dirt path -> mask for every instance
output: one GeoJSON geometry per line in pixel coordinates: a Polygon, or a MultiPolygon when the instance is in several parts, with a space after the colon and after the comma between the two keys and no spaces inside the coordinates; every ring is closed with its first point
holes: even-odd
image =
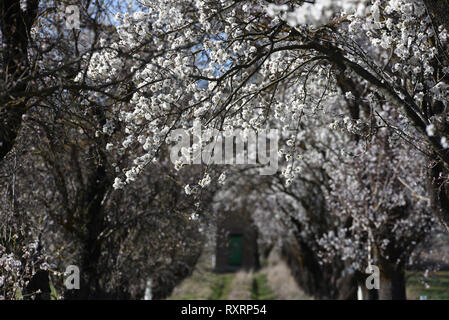
{"type": "Polygon", "coordinates": [[[187,278],[178,286],[174,289],[173,293],[169,299],[182,300],[190,299],[195,300],[264,300],[272,299],[289,300],[300,300],[309,299],[296,284],[290,273],[288,268],[282,261],[277,263],[269,265],[256,273],[242,271],[235,273],[218,274],[208,270],[195,270],[191,277],[187,278]]]}

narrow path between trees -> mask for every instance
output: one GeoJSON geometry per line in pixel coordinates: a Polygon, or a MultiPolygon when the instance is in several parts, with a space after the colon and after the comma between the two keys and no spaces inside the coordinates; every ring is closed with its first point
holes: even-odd
{"type": "Polygon", "coordinates": [[[210,269],[199,268],[188,278],[175,288],[169,299],[175,299],[184,300],[188,299],[199,300],[258,300],[281,299],[289,300],[296,299],[300,300],[309,299],[296,284],[290,273],[289,269],[282,261],[277,264],[265,267],[257,272],[249,272],[241,271],[234,273],[215,273],[210,269]]]}

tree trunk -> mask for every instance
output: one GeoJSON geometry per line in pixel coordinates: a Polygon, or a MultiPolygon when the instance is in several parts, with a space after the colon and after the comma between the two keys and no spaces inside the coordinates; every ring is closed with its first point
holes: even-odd
{"type": "Polygon", "coordinates": [[[0,101],[0,162],[12,148],[21,125],[22,120],[22,116],[26,111],[26,101],[23,96],[27,86],[27,77],[30,73],[28,58],[29,33],[36,17],[39,1],[37,0],[26,0],[27,10],[23,12],[20,7],[20,0],[2,0],[0,3],[0,24],[2,36],[2,42],[3,52],[2,57],[4,69],[0,73],[1,77],[9,80],[6,84],[8,90],[1,88],[0,101]]]}
{"type": "MultiPolygon", "coordinates": [[[[405,269],[405,261],[407,260],[409,255],[404,255],[405,247],[401,247],[401,245],[394,237],[389,239],[390,241],[387,247],[381,253],[378,247],[374,246],[374,263],[379,269],[379,291],[378,289],[379,300],[406,300],[405,269]]],[[[405,208],[396,208],[395,212],[404,212],[405,208]]]]}
{"type": "Polygon", "coordinates": [[[379,300],[379,294],[378,290],[374,289],[372,289],[368,290],[365,285],[365,283],[364,282],[362,288],[363,294],[364,300],[379,300]],[[364,288],[366,289],[363,290],[363,288],[364,288]]]}
{"type": "Polygon", "coordinates": [[[80,276],[80,290],[70,290],[65,293],[65,299],[111,299],[110,295],[104,289],[101,282],[102,278],[102,273],[107,273],[109,270],[102,270],[101,259],[101,234],[104,230],[105,226],[105,214],[102,202],[105,195],[110,185],[104,165],[99,164],[88,180],[92,182],[86,192],[86,199],[83,201],[84,205],[86,232],[84,239],[82,257],[81,255],[80,276]]]}
{"type": "Polygon", "coordinates": [[[304,225],[293,216],[290,217],[291,223],[295,226],[294,235],[287,241],[283,244],[282,253],[298,285],[308,294],[318,299],[354,300],[357,296],[357,278],[355,272],[351,272],[346,262],[342,261],[338,258],[334,258],[331,262],[325,264],[321,263],[322,259],[319,255],[318,249],[320,246],[317,241],[321,234],[326,233],[333,224],[332,215],[330,215],[326,208],[326,203],[319,185],[313,185],[311,183],[308,187],[308,195],[305,197],[297,197],[305,211],[310,223],[316,227],[317,238],[313,237],[305,238],[302,234],[304,225]]]}
{"type": "Polygon", "coordinates": [[[445,227],[448,232],[449,230],[449,200],[446,180],[447,172],[442,162],[438,162],[431,166],[428,173],[428,191],[430,199],[430,206],[431,210],[445,227]]]}
{"type": "Polygon", "coordinates": [[[291,240],[284,244],[282,248],[282,254],[292,272],[292,274],[299,286],[303,289],[305,293],[312,296],[317,299],[327,299],[350,300],[356,299],[357,284],[354,274],[345,273],[346,269],[344,264],[340,261],[333,261],[334,263],[324,265],[319,263],[320,259],[316,251],[311,248],[304,242],[293,237],[291,240]]]}
{"type": "Polygon", "coordinates": [[[405,272],[402,268],[391,272],[382,272],[381,270],[380,277],[379,300],[406,300],[405,272]]]}

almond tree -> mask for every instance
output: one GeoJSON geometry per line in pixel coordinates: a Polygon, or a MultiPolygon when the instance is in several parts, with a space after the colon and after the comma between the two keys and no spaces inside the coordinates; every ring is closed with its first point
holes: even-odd
{"type": "MultiPolygon", "coordinates": [[[[390,109],[383,119],[388,122],[398,113],[408,120],[396,130],[403,135],[411,134],[414,139],[425,142],[429,150],[433,209],[442,222],[446,224],[444,181],[445,174],[447,139],[445,135],[446,63],[447,32],[441,17],[435,18],[441,1],[331,1],[320,0],[312,2],[284,1],[269,3],[262,1],[143,1],[144,9],[132,15],[124,15],[118,30],[121,39],[114,43],[113,47],[95,55],[90,62],[88,77],[95,82],[116,75],[124,58],[123,52],[133,52],[149,45],[160,50],[150,60],[140,59],[138,55],[131,57],[136,71],[131,81],[138,89],[131,100],[135,108],[120,115],[129,132],[125,140],[125,148],[136,142],[144,146],[145,152],[139,156],[140,165],[128,168],[125,180],[118,180],[116,186],[130,182],[146,163],[157,156],[158,145],[165,143],[169,132],[174,128],[190,126],[193,119],[200,120],[208,128],[263,128],[274,118],[287,122],[289,115],[305,113],[316,106],[317,101],[308,101],[301,92],[284,98],[279,85],[283,83],[300,88],[307,79],[306,74],[321,64],[330,76],[316,81],[325,88],[330,85],[329,79],[338,80],[348,94],[369,100],[369,94],[377,94],[390,109]]],[[[380,119],[374,107],[368,119],[359,119],[367,124],[380,119]]],[[[356,120],[359,106],[353,106],[351,117],[356,120]]]]}
{"type": "MultiPolygon", "coordinates": [[[[117,107],[126,107],[127,99],[120,99],[120,106],[112,94],[113,88],[78,86],[72,80],[83,68],[80,58],[93,53],[99,47],[99,37],[113,36],[114,27],[107,27],[107,2],[75,2],[63,4],[77,4],[81,14],[81,30],[67,28],[62,18],[65,8],[60,2],[42,1],[37,9],[40,14],[26,35],[28,53],[23,61],[15,60],[11,63],[26,63],[25,71],[33,74],[21,74],[19,78],[26,87],[18,98],[23,102],[23,109],[3,108],[5,117],[13,116],[17,121],[5,120],[1,128],[6,130],[6,148],[2,154],[0,189],[4,195],[0,203],[1,226],[0,243],[0,297],[9,299],[20,298],[49,298],[49,275],[59,294],[67,298],[142,298],[148,276],[153,279],[154,298],[162,298],[168,295],[177,282],[190,273],[202,246],[202,236],[197,231],[198,223],[190,220],[192,203],[184,199],[183,185],[162,162],[153,166],[154,172],[140,177],[136,184],[125,191],[114,192],[112,185],[117,170],[116,161],[125,161],[129,155],[118,152],[106,142],[123,135],[120,125],[111,120],[107,106],[115,102],[117,107]],[[70,263],[80,266],[82,290],[65,292],[61,274],[70,263]]],[[[16,20],[32,9],[23,2],[20,8],[16,2],[4,3],[6,16],[18,8],[16,20]]],[[[15,83],[10,76],[6,76],[8,91],[2,92],[10,100],[15,83]]],[[[2,22],[2,28],[12,27],[2,22]]]]}

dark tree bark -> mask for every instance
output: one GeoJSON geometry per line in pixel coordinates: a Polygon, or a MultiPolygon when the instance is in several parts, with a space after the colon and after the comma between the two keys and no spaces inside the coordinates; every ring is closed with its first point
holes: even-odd
{"type": "MultiPolygon", "coordinates": [[[[380,250],[376,247],[374,247],[374,264],[378,266],[380,274],[378,296],[379,294],[379,300],[406,300],[405,263],[410,253],[413,249],[406,244],[408,244],[406,239],[398,240],[394,237],[394,231],[390,230],[388,233],[382,232],[380,233],[390,235],[388,244],[381,254],[380,250]]],[[[409,214],[407,206],[395,208],[390,215],[404,215],[409,214]]]]}
{"type": "Polygon", "coordinates": [[[392,261],[395,261],[393,252],[393,256],[386,259],[383,257],[378,257],[377,262],[379,268],[380,274],[380,280],[378,293],[379,295],[379,300],[406,300],[405,267],[403,263],[392,263],[389,259],[393,258],[392,261]]]}
{"type": "Polygon", "coordinates": [[[405,274],[405,272],[403,268],[399,269],[395,269],[391,272],[381,272],[380,279],[379,296],[379,300],[406,300],[405,274]]]}
{"type": "Polygon", "coordinates": [[[317,299],[327,299],[350,300],[356,299],[357,282],[354,274],[345,273],[346,268],[343,262],[337,260],[332,264],[319,264],[320,259],[317,255],[317,252],[311,248],[304,242],[296,238],[283,245],[282,251],[283,257],[286,261],[296,281],[306,294],[310,295],[317,299]]]}
{"type": "Polygon", "coordinates": [[[160,300],[165,299],[171,295],[174,289],[182,280],[191,275],[198,260],[201,254],[201,249],[193,255],[189,257],[184,261],[178,261],[174,263],[168,268],[157,273],[157,275],[153,278],[152,293],[152,300],[160,300]]]}
{"type": "Polygon", "coordinates": [[[101,277],[99,273],[98,266],[101,254],[101,248],[100,235],[104,228],[104,211],[101,203],[106,193],[109,184],[106,177],[105,168],[101,165],[96,169],[96,173],[93,178],[97,182],[92,184],[91,188],[88,192],[88,198],[86,202],[88,204],[87,211],[87,236],[85,244],[84,253],[82,260],[82,269],[86,282],[85,284],[89,290],[88,297],[102,296],[99,280],[101,277]]]}
{"type": "Polygon", "coordinates": [[[67,291],[65,294],[65,299],[111,299],[111,295],[104,291],[104,287],[101,282],[102,278],[100,265],[101,251],[101,234],[105,228],[105,213],[102,203],[107,191],[111,184],[107,176],[105,167],[100,164],[94,170],[92,174],[89,178],[90,183],[89,187],[86,191],[86,197],[82,203],[84,204],[84,214],[86,229],[85,237],[83,240],[83,246],[80,269],[80,289],[67,291]]]}
{"type": "Polygon", "coordinates": [[[445,227],[449,232],[449,200],[447,186],[447,182],[445,178],[447,175],[447,171],[444,165],[441,161],[439,161],[432,165],[431,164],[428,173],[428,189],[431,202],[431,210],[445,227]]]}
{"type": "Polygon", "coordinates": [[[27,11],[22,11],[20,7],[20,0],[3,0],[0,4],[0,20],[2,35],[2,70],[0,74],[2,78],[7,79],[5,86],[9,88],[0,94],[0,162],[11,149],[13,146],[22,122],[22,116],[26,111],[26,101],[22,94],[27,88],[26,78],[30,73],[30,67],[28,61],[29,32],[36,18],[39,0],[27,0],[27,11]]]}
{"type": "MultiPolygon", "coordinates": [[[[301,235],[302,226],[300,222],[291,217],[292,222],[296,227],[294,235],[291,240],[283,244],[282,250],[282,254],[292,272],[295,279],[298,284],[307,294],[319,299],[327,299],[350,300],[356,299],[357,281],[357,275],[354,273],[347,273],[348,269],[344,262],[338,259],[334,259],[331,263],[325,264],[319,263],[322,259],[318,254],[318,246],[307,242],[301,235]]],[[[321,209],[314,205],[312,211],[310,206],[309,211],[313,212],[318,226],[325,228],[327,221],[323,220],[330,216],[327,214],[322,214],[316,213],[321,209]]]]}

